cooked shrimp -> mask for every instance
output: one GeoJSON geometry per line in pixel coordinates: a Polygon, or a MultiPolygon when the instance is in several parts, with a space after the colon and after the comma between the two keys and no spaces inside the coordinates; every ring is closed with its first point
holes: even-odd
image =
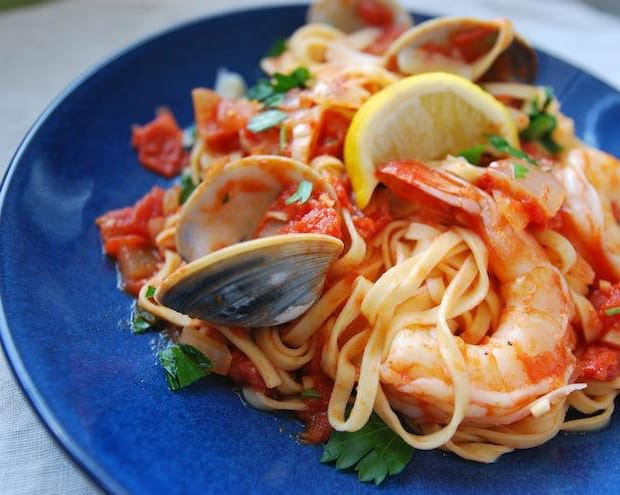
{"type": "Polygon", "coordinates": [[[614,282],[620,280],[620,227],[617,220],[620,215],[620,161],[612,156],[590,148],[584,147],[571,150],[565,155],[562,165],[554,170],[556,177],[562,182],[567,194],[560,216],[559,229],[573,244],[577,250],[592,266],[599,277],[614,282]]]}
{"type": "MultiPolygon", "coordinates": [[[[465,423],[489,426],[512,423],[528,415],[533,401],[557,390],[551,397],[568,393],[571,387],[559,390],[569,383],[575,367],[575,360],[569,345],[569,323],[574,312],[569,291],[563,278],[551,263],[534,237],[524,230],[517,230],[500,212],[492,197],[480,189],[446,172],[431,169],[420,163],[408,162],[391,162],[381,167],[377,173],[381,181],[396,194],[430,208],[439,208],[444,215],[450,215],[475,230],[484,241],[489,251],[489,261],[491,270],[500,283],[505,303],[497,328],[481,345],[467,344],[458,337],[457,342],[465,362],[469,379],[469,401],[464,419],[465,423]]],[[[419,422],[444,420],[452,414],[454,399],[452,383],[441,355],[435,329],[403,329],[394,337],[388,354],[381,367],[381,380],[409,415],[414,415],[419,422]]]]}

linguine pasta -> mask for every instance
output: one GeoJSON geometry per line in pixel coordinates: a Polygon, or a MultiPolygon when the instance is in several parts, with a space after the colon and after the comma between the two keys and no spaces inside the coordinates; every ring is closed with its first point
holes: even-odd
{"type": "MultiPolygon", "coordinates": [[[[558,101],[542,88],[509,79],[490,83],[483,76],[515,38],[510,24],[497,34],[490,53],[478,53],[482,68],[463,44],[463,32],[479,38],[493,33],[489,27],[476,27],[447,38],[447,45],[404,43],[408,25],[399,10],[386,25],[360,14],[363,22],[351,32],[323,23],[308,23],[290,36],[282,53],[261,60],[262,70],[276,78],[303,69],[283,92],[275,90],[271,79],[271,104],[260,98],[225,99],[206,88],[193,91],[198,135],[186,159],[179,155],[179,169],[187,163],[186,178],[195,185],[208,180],[245,155],[284,155],[303,163],[335,190],[335,198],[310,196],[319,204],[337,210],[344,251],[329,268],[321,296],[305,313],[290,322],[273,327],[251,328],[213,324],[162,305],[152,293],[172,274],[188,263],[178,251],[177,229],[182,219],[181,190],[178,185],[150,200],[158,202],[140,242],[109,226],[119,217],[105,215],[98,220],[108,253],[116,257],[129,290],[135,289],[138,307],[177,330],[178,341],[196,348],[211,361],[214,373],[231,376],[250,405],[259,409],[293,411],[308,424],[304,440],[315,443],[327,441],[331,432],[357,432],[375,412],[404,442],[417,449],[446,449],[470,461],[493,462],[504,453],[543,444],[561,431],[590,431],[604,427],[611,418],[620,384],[619,322],[615,319],[620,301],[617,235],[617,193],[602,186],[619,175],[617,159],[588,148],[575,136],[570,119],[560,113],[558,101]],[[349,182],[352,168],[343,152],[344,137],[355,114],[372,95],[409,76],[407,66],[420,71],[448,71],[485,81],[484,88],[506,107],[521,137],[520,144],[537,167],[518,156],[485,146],[479,164],[449,154],[423,163],[404,160],[378,168],[379,185],[366,208],[357,208],[349,182]],[[268,128],[250,131],[257,113],[280,112],[268,128]],[[546,134],[532,128],[535,119],[554,123],[546,134]],[[148,268],[134,274],[137,256],[148,268]],[[513,170],[512,176],[500,176],[502,163],[513,170]],[[111,249],[110,239],[122,237],[119,248],[111,249]],[[566,419],[570,409],[580,413],[579,419],[566,419]],[[417,174],[414,182],[408,181],[410,170],[417,174]]],[[[292,214],[289,205],[269,210],[267,221],[286,225],[292,214]]],[[[325,15],[318,1],[311,15],[325,15]]],[[[376,2],[384,12],[392,2],[376,2]]]]}

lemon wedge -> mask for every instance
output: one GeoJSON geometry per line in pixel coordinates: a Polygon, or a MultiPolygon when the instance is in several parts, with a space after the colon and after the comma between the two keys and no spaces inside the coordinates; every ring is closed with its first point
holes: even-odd
{"type": "Polygon", "coordinates": [[[391,85],[369,98],[356,113],[345,137],[344,159],[358,206],[362,208],[367,205],[378,182],[375,173],[376,166],[389,160],[412,159],[427,161],[445,158],[449,154],[456,154],[470,147],[487,142],[487,136],[493,134],[502,136],[514,147],[519,147],[518,133],[510,115],[504,105],[469,80],[452,74],[436,72],[407,77],[391,85]]]}

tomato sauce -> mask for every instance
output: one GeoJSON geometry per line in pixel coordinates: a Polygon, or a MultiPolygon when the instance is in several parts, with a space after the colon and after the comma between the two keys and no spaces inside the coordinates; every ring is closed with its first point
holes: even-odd
{"type": "Polygon", "coordinates": [[[274,223],[273,215],[282,215],[286,220],[282,221],[278,233],[282,234],[299,233],[308,233],[325,234],[342,239],[342,221],[341,217],[330,200],[325,200],[319,192],[313,190],[309,199],[304,202],[297,201],[290,204],[285,203],[296,191],[299,184],[289,184],[268,210],[259,224],[255,236],[259,237],[271,231],[274,223]]]}
{"type": "Polygon", "coordinates": [[[591,380],[604,381],[612,381],[620,375],[620,350],[612,347],[600,344],[596,344],[588,347],[585,351],[578,359],[578,370],[579,374],[577,381],[591,380]]]}
{"type": "Polygon", "coordinates": [[[427,42],[419,48],[423,51],[440,55],[470,64],[476,61],[491,49],[497,38],[498,33],[494,27],[488,26],[472,26],[460,30],[454,33],[444,42],[427,42]]]}
{"type": "Polygon", "coordinates": [[[357,14],[363,21],[372,26],[385,26],[390,25],[394,22],[394,17],[391,9],[380,2],[376,0],[360,0],[357,4],[357,14]]]}
{"type": "Polygon", "coordinates": [[[332,429],[327,416],[327,410],[333,386],[333,382],[322,370],[320,363],[321,357],[321,353],[316,353],[313,358],[302,370],[305,375],[311,377],[313,383],[312,388],[319,396],[318,398],[305,398],[304,401],[309,409],[297,412],[298,418],[304,422],[306,427],[305,431],[300,434],[300,440],[306,443],[313,444],[318,444],[327,442],[331,434],[332,429]]]}
{"type": "Polygon", "coordinates": [[[343,149],[345,137],[351,120],[351,115],[338,111],[329,109],[324,111],[322,117],[318,133],[318,137],[311,155],[311,159],[317,156],[324,155],[332,155],[342,160],[343,154],[343,149]]]}
{"type": "Polygon", "coordinates": [[[360,235],[366,239],[368,239],[379,233],[393,218],[390,210],[389,195],[386,191],[378,190],[375,194],[370,204],[362,211],[351,201],[351,186],[348,177],[339,178],[334,176],[330,176],[330,183],[334,189],[342,207],[350,211],[353,222],[360,235]]]}
{"type": "Polygon", "coordinates": [[[243,353],[236,349],[231,351],[232,358],[228,375],[236,384],[243,386],[249,386],[259,391],[263,392],[267,392],[267,387],[264,381],[253,362],[243,353]]]}

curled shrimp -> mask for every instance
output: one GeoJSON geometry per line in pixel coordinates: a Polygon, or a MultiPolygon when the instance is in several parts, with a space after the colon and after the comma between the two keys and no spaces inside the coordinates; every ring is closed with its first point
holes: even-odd
{"type": "MultiPolygon", "coordinates": [[[[534,401],[544,396],[555,398],[565,395],[581,385],[568,386],[575,368],[575,360],[570,347],[570,322],[574,309],[568,288],[562,276],[550,262],[535,238],[524,229],[518,230],[503,215],[492,197],[482,190],[448,173],[414,162],[391,162],[379,168],[377,174],[381,181],[399,196],[438,212],[444,220],[455,218],[475,231],[483,240],[489,252],[489,266],[500,284],[505,303],[499,322],[493,333],[480,344],[468,344],[456,337],[469,380],[469,399],[463,415],[463,423],[485,426],[510,424],[531,414],[534,401]]],[[[397,406],[419,422],[443,422],[454,413],[455,390],[443,359],[435,330],[407,328],[400,331],[393,339],[388,354],[381,367],[381,380],[397,406]]]]}
{"type": "Polygon", "coordinates": [[[566,199],[560,213],[559,229],[571,242],[592,267],[600,278],[612,281],[620,280],[620,227],[617,222],[620,215],[620,161],[609,154],[585,147],[570,150],[564,157],[561,166],[554,169],[554,173],[566,189],[566,199]]]}

